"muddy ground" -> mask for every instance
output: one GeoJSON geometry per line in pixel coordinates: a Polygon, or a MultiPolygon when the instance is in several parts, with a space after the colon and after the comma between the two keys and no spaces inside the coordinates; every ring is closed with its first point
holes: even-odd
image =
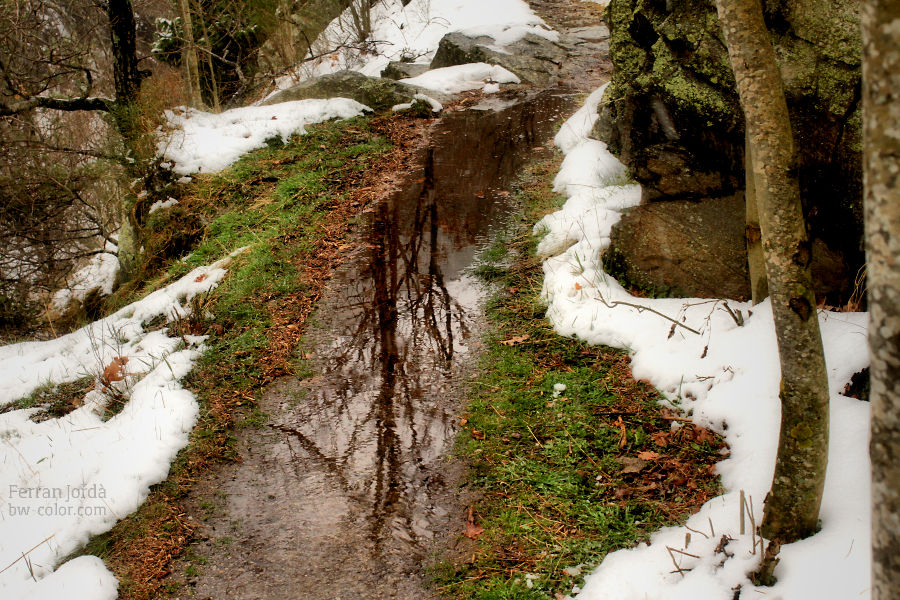
{"type": "Polygon", "coordinates": [[[304,349],[313,377],[283,379],[265,392],[260,408],[269,417],[265,426],[239,432],[240,462],[220,468],[189,492],[187,519],[197,524],[199,541],[174,568],[171,582],[177,598],[428,599],[425,567],[441,554],[468,552],[467,540],[462,534],[470,497],[459,486],[466,468],[449,457],[465,400],[459,394],[478,357],[482,290],[467,273],[477,251],[504,222],[508,186],[523,163],[536,152],[544,152],[556,126],[573,111],[578,95],[596,88],[610,72],[596,4],[574,0],[543,0],[530,3],[553,28],[579,36],[559,83],[548,90],[526,90],[500,98],[471,99],[466,110],[451,111],[428,129],[402,173],[379,174],[390,193],[361,218],[342,266],[336,270],[308,328],[304,349]]]}

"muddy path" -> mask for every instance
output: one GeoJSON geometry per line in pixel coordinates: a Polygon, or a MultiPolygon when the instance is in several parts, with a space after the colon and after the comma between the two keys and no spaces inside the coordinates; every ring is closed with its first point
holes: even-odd
{"type": "MultiPolygon", "coordinates": [[[[176,597],[222,599],[425,599],[434,597],[425,582],[425,567],[443,553],[467,551],[462,533],[468,501],[459,487],[465,468],[449,458],[464,404],[460,391],[479,354],[482,290],[468,273],[478,251],[504,223],[510,208],[507,190],[519,169],[536,152],[545,152],[556,126],[574,110],[576,95],[599,85],[607,69],[595,11],[582,9],[576,0],[564,3],[575,15],[564,26],[582,36],[572,46],[572,63],[564,67],[563,86],[474,100],[467,109],[449,112],[436,123],[404,172],[395,175],[393,191],[361,215],[342,265],[335,272],[308,326],[303,351],[311,367],[308,378],[285,378],[267,390],[259,406],[268,416],[267,425],[239,433],[240,462],[220,469],[189,492],[189,518],[200,525],[200,540],[174,569],[173,582],[180,584],[176,597]]],[[[534,3],[536,10],[557,8],[561,1],[534,3]]]]}

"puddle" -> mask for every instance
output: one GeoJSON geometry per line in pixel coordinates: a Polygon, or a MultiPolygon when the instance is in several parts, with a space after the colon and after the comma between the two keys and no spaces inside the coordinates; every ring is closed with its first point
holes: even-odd
{"type": "Polygon", "coordinates": [[[262,598],[426,598],[421,571],[434,551],[461,532],[465,516],[456,485],[460,468],[449,459],[462,408],[457,385],[477,358],[480,287],[466,273],[479,249],[503,223],[510,206],[505,189],[535,147],[547,143],[572,98],[544,93],[516,103],[493,99],[465,112],[445,115],[432,136],[433,147],[422,152],[419,161],[398,191],[362,216],[358,231],[363,244],[334,276],[314,318],[306,345],[317,375],[311,379],[283,381],[265,396],[262,407],[270,416],[268,430],[248,435],[243,452],[244,460],[219,486],[225,517],[214,518],[208,549],[214,556],[194,583],[197,597],[262,598]]]}

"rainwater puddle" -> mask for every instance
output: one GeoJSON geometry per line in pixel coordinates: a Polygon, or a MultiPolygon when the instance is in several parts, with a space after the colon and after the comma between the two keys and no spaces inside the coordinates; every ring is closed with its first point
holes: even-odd
{"type": "Polygon", "coordinates": [[[458,385],[477,357],[481,288],[466,272],[477,252],[503,224],[510,207],[506,188],[535,147],[548,143],[572,98],[546,93],[514,102],[493,99],[467,111],[445,115],[432,136],[433,147],[425,151],[397,193],[361,216],[358,234],[363,244],[334,276],[311,325],[306,345],[317,375],[309,379],[284,381],[265,396],[262,409],[270,415],[268,431],[249,435],[241,464],[221,487],[231,521],[213,524],[217,536],[233,538],[223,560],[212,561],[197,583],[198,596],[241,598],[426,598],[422,565],[463,530],[464,508],[456,484],[462,468],[448,460],[463,408],[458,385]]]}

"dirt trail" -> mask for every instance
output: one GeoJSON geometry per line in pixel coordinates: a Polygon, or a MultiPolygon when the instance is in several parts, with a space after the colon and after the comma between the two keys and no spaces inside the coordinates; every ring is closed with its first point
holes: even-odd
{"type": "Polygon", "coordinates": [[[335,273],[310,325],[305,348],[316,376],[305,379],[286,378],[265,393],[260,407],[270,417],[267,426],[240,433],[241,463],[224,467],[190,492],[191,519],[202,523],[202,539],[191,551],[201,559],[182,560],[171,579],[182,585],[176,597],[225,599],[428,599],[424,567],[434,556],[460,544],[466,502],[457,489],[464,468],[449,459],[462,405],[457,391],[478,356],[480,289],[466,273],[477,251],[501,225],[508,210],[505,190],[524,161],[551,138],[555,125],[573,110],[574,92],[588,91],[601,83],[608,68],[595,5],[577,0],[546,0],[531,3],[551,25],[582,36],[569,44],[572,60],[564,66],[564,87],[483,100],[463,112],[447,113],[433,129],[429,144],[418,152],[415,166],[400,178],[395,192],[365,215],[356,235],[361,242],[335,273]]]}

